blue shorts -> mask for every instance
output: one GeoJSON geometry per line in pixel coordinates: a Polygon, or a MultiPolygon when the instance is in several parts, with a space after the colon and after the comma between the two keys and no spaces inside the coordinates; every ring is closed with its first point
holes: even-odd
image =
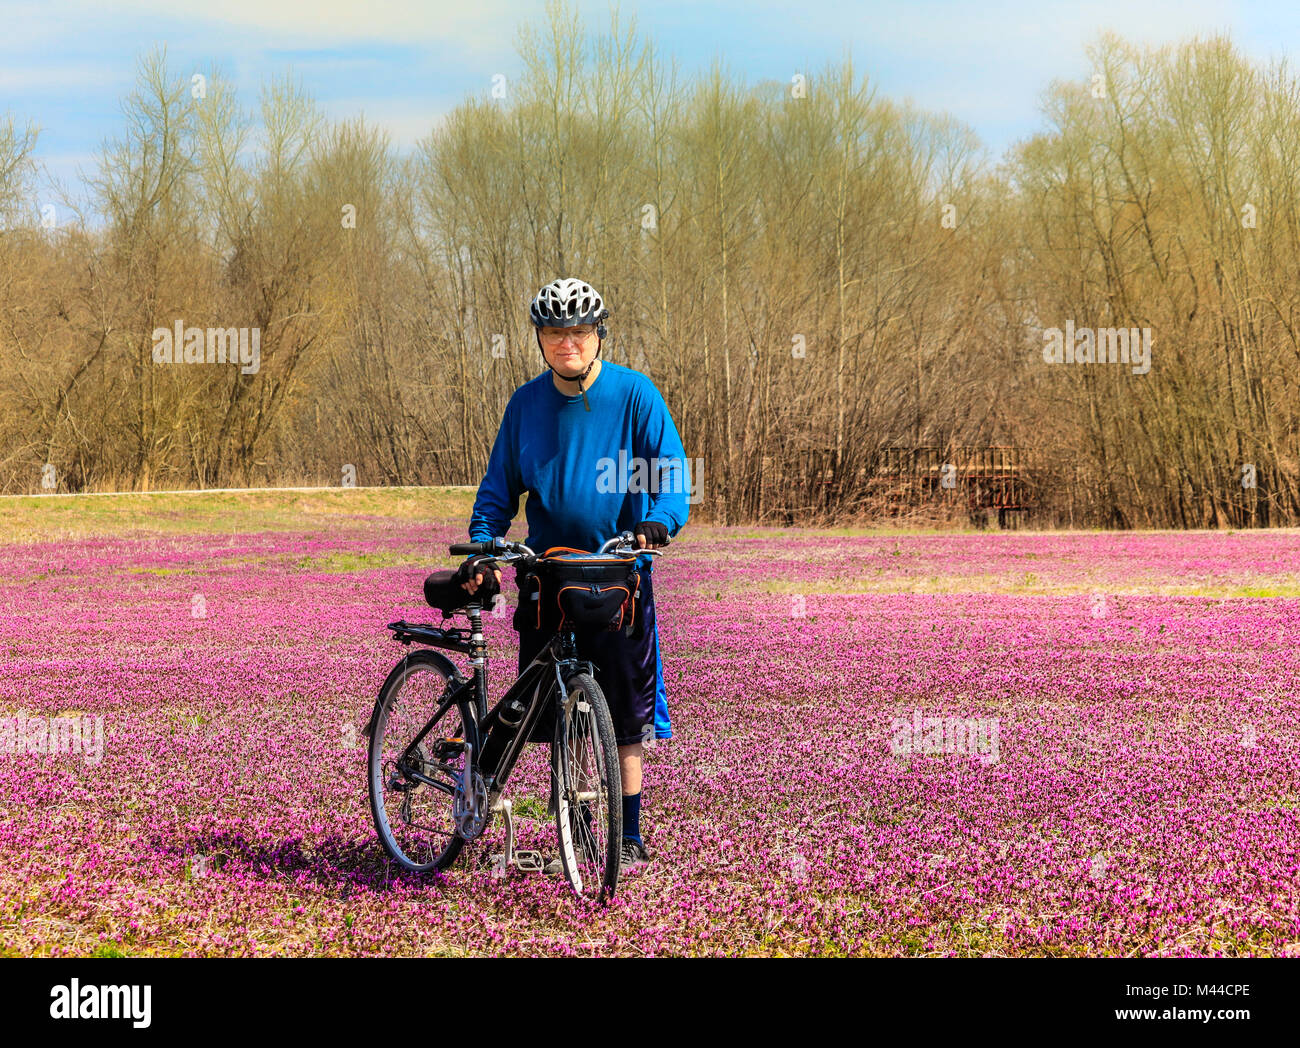
{"type": "Polygon", "coordinates": [[[658,639],[657,626],[656,621],[655,636],[656,657],[657,665],[657,691],[655,713],[655,738],[664,740],[672,738],[672,728],[666,700],[666,691],[663,677],[662,662],[658,639]]]}
{"type": "MultiPolygon", "coordinates": [[[[577,634],[577,648],[579,657],[590,661],[610,708],[617,744],[624,745],[672,737],[662,673],[651,572],[642,572],[634,627],[630,635],[622,631],[577,634]]],[[[516,616],[514,624],[519,633],[519,673],[523,671],[553,634],[530,627],[525,616],[516,616]]],[[[539,724],[530,737],[533,742],[550,742],[554,724],[539,724]]]]}

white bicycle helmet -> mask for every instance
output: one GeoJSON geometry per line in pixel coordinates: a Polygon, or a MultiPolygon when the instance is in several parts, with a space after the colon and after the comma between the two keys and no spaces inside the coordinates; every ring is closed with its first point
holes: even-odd
{"type": "MultiPolygon", "coordinates": [[[[598,292],[586,282],[575,278],[562,278],[549,283],[539,290],[530,307],[530,317],[535,327],[539,348],[548,367],[554,369],[546,359],[541,344],[540,331],[542,327],[564,328],[593,323],[599,341],[607,336],[607,330],[603,322],[610,314],[598,292]]],[[[583,385],[600,354],[599,344],[596,356],[580,376],[576,377],[586,410],[590,411],[583,385]]]]}
{"type": "Polygon", "coordinates": [[[606,334],[602,321],[610,315],[597,291],[586,282],[575,278],[563,278],[551,282],[539,290],[530,307],[530,316],[535,327],[569,327],[585,324],[597,324],[597,335],[603,339],[606,334]]]}

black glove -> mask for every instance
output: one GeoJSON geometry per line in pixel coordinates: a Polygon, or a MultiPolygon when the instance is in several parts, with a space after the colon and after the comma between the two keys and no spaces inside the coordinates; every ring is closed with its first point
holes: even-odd
{"type": "Polygon", "coordinates": [[[461,585],[473,580],[475,576],[481,574],[483,578],[474,595],[475,597],[488,598],[500,592],[500,585],[496,577],[495,571],[500,566],[489,556],[480,555],[466,559],[457,570],[456,579],[461,585]]]}
{"type": "Polygon", "coordinates": [[[645,536],[647,547],[665,545],[668,541],[669,537],[666,525],[653,521],[643,521],[633,528],[634,536],[639,533],[645,536]]]}

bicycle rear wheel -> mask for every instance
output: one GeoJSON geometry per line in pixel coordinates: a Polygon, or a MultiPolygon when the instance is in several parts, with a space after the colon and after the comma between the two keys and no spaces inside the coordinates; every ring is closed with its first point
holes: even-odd
{"type": "Polygon", "coordinates": [[[416,872],[446,869],[458,856],[466,841],[455,832],[454,804],[465,762],[467,742],[477,750],[478,740],[473,710],[468,703],[453,704],[439,717],[409,759],[403,756],[453,685],[434,652],[414,651],[398,663],[385,682],[371,732],[368,762],[368,778],[372,817],[386,853],[406,869],[416,872]]]}
{"type": "Polygon", "coordinates": [[[615,892],[620,864],[622,832],[621,774],[612,720],[604,694],[590,674],[575,674],[566,685],[567,694],[557,700],[555,736],[552,751],[552,798],[556,816],[560,858],[565,877],[575,892],[604,899],[615,892]]]}

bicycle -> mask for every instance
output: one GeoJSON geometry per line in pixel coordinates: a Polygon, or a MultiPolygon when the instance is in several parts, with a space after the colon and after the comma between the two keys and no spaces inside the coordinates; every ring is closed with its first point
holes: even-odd
{"type": "MultiPolygon", "coordinates": [[[[611,714],[589,661],[578,659],[573,627],[558,629],[490,711],[487,705],[487,648],[482,632],[483,601],[460,588],[452,571],[431,574],[425,585],[426,600],[449,616],[461,612],[469,617],[470,632],[402,621],[387,624],[397,642],[428,646],[408,653],[386,677],[365,732],[369,736],[368,779],[372,817],[385,852],[410,872],[445,870],[458,858],[465,844],[480,838],[499,811],[505,822],[505,851],[495,858],[494,876],[503,876],[509,867],[536,873],[543,869],[541,852],[516,849],[512,805],[505,792],[512,771],[535,726],[553,709],[550,810],[554,811],[562,872],[576,894],[613,895],[620,871],[622,832],[621,774],[611,714]],[[468,654],[471,676],[463,675],[452,660],[431,647],[468,654]]],[[[539,555],[524,545],[496,537],[489,542],[453,544],[452,556],[488,555],[501,564],[535,565],[539,555]]],[[[636,548],[633,533],[626,531],[602,544],[597,555],[662,554],[661,550],[636,548]]]]}

